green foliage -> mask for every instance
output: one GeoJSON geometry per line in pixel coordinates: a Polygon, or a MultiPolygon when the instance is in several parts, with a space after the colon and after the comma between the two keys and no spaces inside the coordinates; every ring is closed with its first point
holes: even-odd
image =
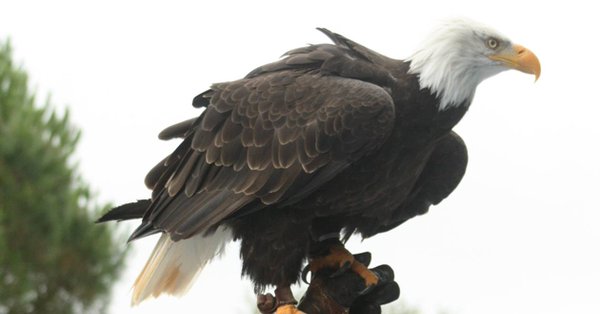
{"type": "Polygon", "coordinates": [[[0,42],[0,313],[62,313],[103,312],[109,295],[109,290],[123,264],[125,256],[122,235],[115,239],[114,225],[97,225],[92,222],[102,209],[93,202],[89,188],[81,179],[71,159],[81,132],[70,124],[68,111],[61,115],[52,109],[49,101],[41,108],[36,106],[34,93],[29,91],[27,74],[12,63],[10,44],[0,42]]]}

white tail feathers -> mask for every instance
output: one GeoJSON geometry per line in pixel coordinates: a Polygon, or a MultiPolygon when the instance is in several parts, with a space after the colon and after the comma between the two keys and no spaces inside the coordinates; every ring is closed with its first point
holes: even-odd
{"type": "Polygon", "coordinates": [[[132,301],[132,305],[136,305],[151,296],[156,297],[163,293],[180,296],[187,292],[194,280],[204,267],[208,263],[215,257],[223,253],[225,246],[233,239],[230,231],[221,227],[213,234],[206,237],[199,234],[191,238],[174,242],[166,233],[161,236],[144,268],[134,283],[132,301]]]}

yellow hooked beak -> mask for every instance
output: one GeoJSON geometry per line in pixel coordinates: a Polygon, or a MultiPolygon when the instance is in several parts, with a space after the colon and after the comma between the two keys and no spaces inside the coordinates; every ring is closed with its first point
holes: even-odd
{"type": "Polygon", "coordinates": [[[514,69],[518,70],[522,72],[530,74],[534,74],[536,81],[539,77],[541,73],[541,66],[539,61],[536,55],[528,49],[518,44],[514,44],[511,48],[506,49],[498,54],[491,55],[488,57],[492,60],[501,62],[508,67],[514,69]]]}

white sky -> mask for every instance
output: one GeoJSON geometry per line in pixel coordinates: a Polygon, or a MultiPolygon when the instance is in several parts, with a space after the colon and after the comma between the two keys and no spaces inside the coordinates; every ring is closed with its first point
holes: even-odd
{"type": "MultiPolygon", "coordinates": [[[[0,1],[0,38],[12,37],[16,60],[24,64],[41,98],[50,90],[54,104],[70,106],[73,121],[85,132],[78,151],[82,173],[103,202],[121,203],[149,196],[143,185],[144,174],[176,145],[157,141],[156,136],[163,127],[199,114],[191,105],[191,99],[214,82],[238,79],[257,66],[272,61],[291,48],[327,41],[314,27],[326,27],[391,57],[403,58],[410,54],[432,25],[440,18],[463,16],[482,21],[536,52],[544,68],[540,79],[535,85],[531,76],[515,72],[503,73],[481,84],[471,109],[456,129],[469,146],[470,161],[466,176],[456,192],[425,216],[418,217],[395,230],[363,242],[351,242],[351,251],[372,251],[375,265],[388,262],[395,269],[404,302],[420,307],[427,314],[443,309],[455,314],[538,313],[600,313],[600,212],[596,200],[600,180],[598,110],[598,12],[587,2],[534,3],[507,0],[485,3],[481,1],[379,1],[209,2],[99,1],[94,4],[77,1],[0,1]]],[[[165,297],[129,309],[129,287],[145,262],[157,238],[149,238],[134,243],[134,253],[116,289],[110,313],[215,313],[250,313],[246,305],[253,300],[248,282],[240,283],[237,248],[231,247],[226,258],[208,267],[188,295],[180,299],[165,297]]]]}

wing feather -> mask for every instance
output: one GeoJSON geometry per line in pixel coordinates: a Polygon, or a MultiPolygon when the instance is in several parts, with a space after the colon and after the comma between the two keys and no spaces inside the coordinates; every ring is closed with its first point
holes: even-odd
{"type": "Polygon", "coordinates": [[[165,130],[163,136],[168,138],[185,135],[184,141],[172,154],[153,169],[147,177],[147,185],[153,188],[153,200],[138,231],[133,238],[140,237],[157,229],[169,233],[174,241],[214,229],[226,219],[231,219],[246,206],[257,208],[275,204],[285,206],[301,200],[337,175],[352,163],[376,149],[388,136],[394,122],[394,104],[386,89],[365,81],[290,69],[289,66],[316,64],[334,55],[333,50],[326,47],[321,49],[299,50],[286,60],[285,66],[263,67],[241,80],[213,85],[211,92],[197,99],[207,100],[206,109],[197,120],[192,119],[165,130]]]}
{"type": "Polygon", "coordinates": [[[175,138],[181,138],[185,136],[191,129],[194,123],[199,118],[193,118],[188,120],[178,123],[167,128],[160,132],[158,136],[160,140],[167,140],[175,138]]]}
{"type": "Polygon", "coordinates": [[[166,162],[169,157],[170,156],[167,156],[153,167],[148,173],[145,178],[144,182],[146,186],[150,189],[154,189],[164,172],[167,167],[166,162]]]}

